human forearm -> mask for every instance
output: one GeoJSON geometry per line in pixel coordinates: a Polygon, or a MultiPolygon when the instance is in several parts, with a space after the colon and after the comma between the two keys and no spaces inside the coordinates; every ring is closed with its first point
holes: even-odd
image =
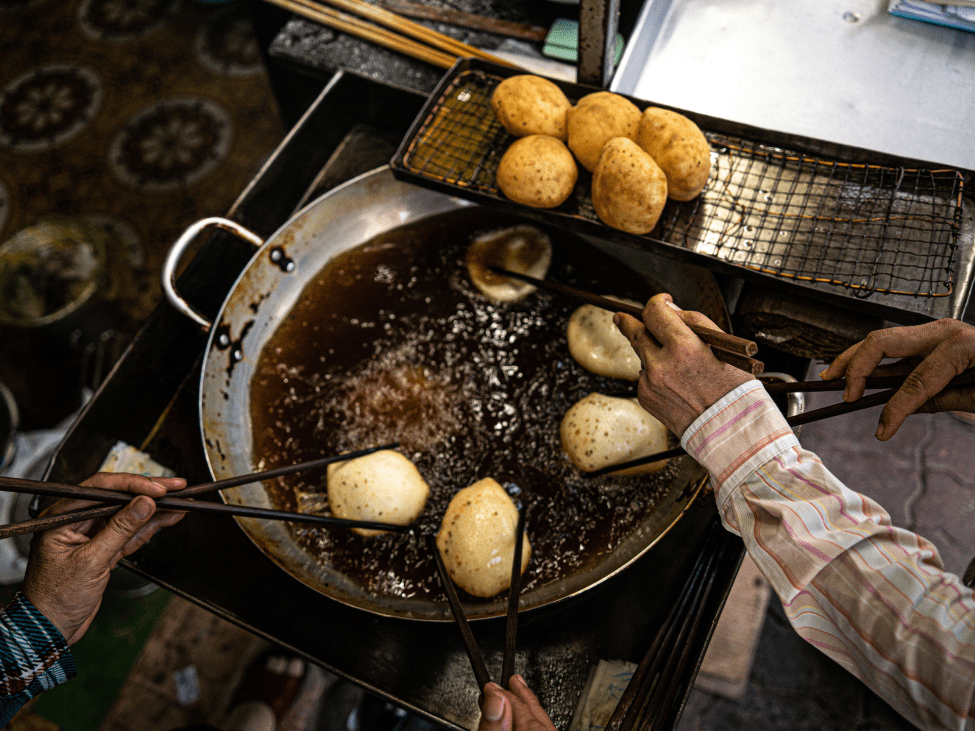
{"type": "Polygon", "coordinates": [[[842,485],[811,452],[803,450],[794,436],[781,434],[779,418],[764,412],[768,395],[742,387],[718,403],[689,428],[685,441],[691,453],[701,456],[712,472],[718,504],[727,527],[742,536],[748,551],[783,602],[786,613],[800,635],[862,679],[904,715],[924,728],[960,728],[969,714],[975,682],[975,607],[971,593],[955,577],[945,573],[936,549],[923,538],[891,525],[888,514],[877,504],[842,485]]]}

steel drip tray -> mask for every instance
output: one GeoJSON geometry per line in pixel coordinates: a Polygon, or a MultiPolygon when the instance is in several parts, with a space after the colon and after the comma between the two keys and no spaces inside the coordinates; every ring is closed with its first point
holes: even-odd
{"type": "MultiPolygon", "coordinates": [[[[712,149],[712,175],[702,195],[686,204],[669,200],[657,229],[641,237],[606,226],[595,215],[589,192],[591,177],[583,168],[571,198],[556,209],[533,209],[508,201],[494,184],[497,165],[513,138],[498,123],[490,107],[490,96],[499,82],[516,72],[483,62],[468,60],[457,63],[433,93],[391,162],[394,173],[406,179],[640,249],[691,260],[698,265],[801,290],[808,296],[828,299],[897,321],[914,321],[932,317],[961,316],[970,290],[973,231],[973,203],[964,173],[950,169],[926,169],[888,155],[755,128],[684,111],[704,130],[712,149]]],[[[588,87],[559,83],[572,102],[593,90],[588,87]]],[[[628,97],[641,109],[651,105],[646,101],[628,97]]]]}

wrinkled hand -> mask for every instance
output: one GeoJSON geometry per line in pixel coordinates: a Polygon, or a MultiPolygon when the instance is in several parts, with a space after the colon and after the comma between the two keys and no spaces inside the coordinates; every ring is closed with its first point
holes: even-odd
{"type": "MultiPolygon", "coordinates": [[[[123,556],[128,556],[144,544],[161,528],[175,524],[183,517],[184,513],[162,512],[155,516],[155,504],[152,499],[164,496],[168,491],[181,489],[186,483],[182,478],[151,478],[130,474],[97,473],[81,485],[132,493],[139,495],[106,521],[84,521],[35,534],[32,540],[22,592],[57,628],[71,646],[82,637],[99,609],[110,572],[123,556]]],[[[61,500],[44,513],[57,514],[98,504],[79,500],[61,500]]]]}
{"type": "Polygon", "coordinates": [[[967,369],[975,367],[975,327],[957,320],[944,319],[916,326],[898,327],[875,331],[840,355],[820,375],[825,380],[845,377],[847,382],[843,396],[845,401],[855,401],[863,395],[866,376],[909,374],[905,382],[885,406],[881,414],[876,435],[879,440],[891,439],[909,414],[917,412],[931,413],[950,410],[975,411],[975,387],[951,389],[941,393],[947,383],[954,377],[967,369]],[[879,365],[883,358],[902,358],[897,363],[879,365]]]}
{"type": "Polygon", "coordinates": [[[753,378],[750,374],[720,361],[711,350],[685,323],[719,329],[710,319],[700,313],[676,309],[669,294],[661,293],[650,299],[643,312],[643,323],[624,313],[618,313],[614,319],[621,332],[627,337],[644,365],[638,383],[638,396],[640,404],[679,437],[698,416],[732,389],[753,378]]]}
{"type": "Polygon", "coordinates": [[[505,691],[497,683],[489,683],[484,687],[481,703],[482,716],[477,731],[555,731],[555,727],[522,677],[514,674],[509,683],[510,690],[505,691]]]}

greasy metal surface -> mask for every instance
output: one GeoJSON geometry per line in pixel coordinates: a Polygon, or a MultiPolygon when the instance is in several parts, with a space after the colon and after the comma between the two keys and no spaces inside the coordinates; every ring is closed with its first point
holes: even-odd
{"type": "Polygon", "coordinates": [[[975,170],[975,73],[975,33],[894,17],[887,12],[887,0],[751,0],[729,3],[719,0],[647,0],[612,84],[615,91],[731,121],[968,170],[975,170]]]}
{"type": "Polygon", "coordinates": [[[617,35],[619,8],[619,0],[579,0],[579,30],[577,79],[579,83],[602,88],[609,88],[615,65],[615,39],[617,35]]]}
{"type": "MultiPolygon", "coordinates": [[[[380,232],[427,216],[469,205],[461,200],[395,180],[385,167],[346,183],[310,205],[268,239],[239,278],[215,322],[206,353],[200,387],[200,411],[208,462],[215,479],[254,471],[250,417],[250,382],[260,351],[282,318],[290,311],[308,279],[316,274],[335,254],[369,240],[380,232]]],[[[425,599],[373,595],[342,574],[325,566],[298,545],[283,524],[240,519],[240,524],[255,543],[277,564],[312,588],[346,604],[386,616],[434,620],[450,620],[448,608],[425,599]]],[[[615,550],[562,579],[523,594],[521,607],[527,609],[557,602],[600,583],[639,557],[673,525],[698,492],[704,474],[696,464],[686,459],[655,510],[615,550]]],[[[728,330],[728,316],[713,277],[701,270],[667,261],[666,268],[644,256],[629,262],[675,295],[684,307],[705,311],[722,327],[728,330]]],[[[225,492],[224,500],[265,507],[271,504],[263,486],[256,485],[225,492]]],[[[506,610],[503,599],[464,606],[471,619],[500,615],[506,610]]]]}

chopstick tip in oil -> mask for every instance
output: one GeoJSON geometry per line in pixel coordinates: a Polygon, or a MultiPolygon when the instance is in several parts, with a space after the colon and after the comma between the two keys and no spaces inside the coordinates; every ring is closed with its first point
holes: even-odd
{"type": "MultiPolygon", "coordinates": [[[[642,320],[643,309],[550,280],[537,278],[497,266],[490,265],[489,270],[497,274],[519,280],[549,291],[553,291],[614,312],[623,312],[642,320]]],[[[726,352],[749,358],[757,353],[758,349],[757,343],[715,329],[689,324],[688,327],[707,343],[726,352]]],[[[752,373],[753,363],[744,369],[752,373]]]]}

